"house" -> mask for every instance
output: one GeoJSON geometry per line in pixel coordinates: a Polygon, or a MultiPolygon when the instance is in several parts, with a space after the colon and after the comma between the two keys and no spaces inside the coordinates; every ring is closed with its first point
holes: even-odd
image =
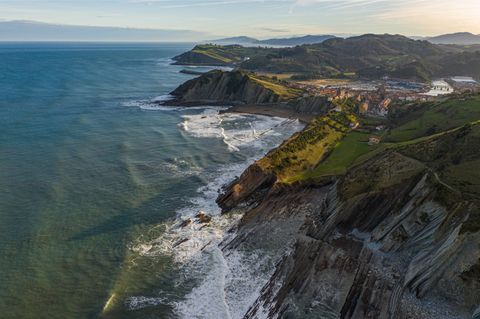
{"type": "Polygon", "coordinates": [[[359,109],[359,113],[362,114],[366,114],[368,112],[369,106],[369,102],[367,101],[360,105],[359,109]]]}
{"type": "Polygon", "coordinates": [[[369,140],[368,145],[372,146],[374,145],[378,145],[381,141],[381,137],[377,136],[373,136],[369,137],[369,140]]]}
{"type": "Polygon", "coordinates": [[[353,130],[355,130],[360,127],[360,123],[358,122],[354,122],[356,123],[350,123],[349,127],[353,130]]]}
{"type": "Polygon", "coordinates": [[[477,84],[479,83],[472,78],[473,77],[460,76],[456,76],[451,78],[452,81],[458,84],[477,84]]]}

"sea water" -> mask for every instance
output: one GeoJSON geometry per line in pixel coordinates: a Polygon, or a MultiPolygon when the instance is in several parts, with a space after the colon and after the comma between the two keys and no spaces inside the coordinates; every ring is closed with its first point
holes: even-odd
{"type": "MultiPolygon", "coordinates": [[[[246,255],[237,251],[225,256],[218,246],[240,216],[221,214],[214,201],[221,186],[237,176],[250,164],[302,126],[296,121],[241,114],[219,114],[219,108],[206,106],[191,108],[158,106],[157,102],[169,99],[168,93],[181,83],[193,77],[179,72],[183,67],[171,65],[171,57],[190,49],[192,44],[16,43],[1,43],[0,48],[0,318],[240,318],[268,278],[268,272],[254,268],[264,256],[256,252],[246,255]],[[183,220],[194,217],[200,210],[214,217],[208,228],[195,222],[184,228],[179,227],[183,220]]],[[[204,72],[210,68],[195,68],[204,72]]]]}

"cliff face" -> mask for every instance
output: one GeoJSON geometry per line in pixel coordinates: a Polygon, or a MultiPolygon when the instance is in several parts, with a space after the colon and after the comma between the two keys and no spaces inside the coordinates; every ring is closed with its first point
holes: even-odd
{"type": "Polygon", "coordinates": [[[185,82],[170,94],[176,97],[179,103],[220,103],[229,104],[242,103],[255,104],[274,103],[282,100],[282,96],[271,89],[255,81],[247,74],[239,71],[225,72],[216,70],[207,73],[199,77],[185,82]]]}
{"type": "Polygon", "coordinates": [[[261,294],[244,318],[411,318],[472,318],[480,312],[480,236],[478,198],[471,185],[457,176],[457,183],[450,183],[448,173],[456,167],[475,163],[479,160],[477,144],[480,140],[480,129],[463,129],[431,139],[383,151],[349,169],[346,175],[317,183],[299,183],[291,186],[258,182],[252,183],[254,169],[248,171],[232,185],[253,185],[253,191],[247,192],[242,188],[242,196],[219,197],[219,203],[226,208],[248,205],[237,237],[223,249],[238,247],[283,245],[283,252],[293,249],[277,265],[269,281],[264,287],[261,294]],[[469,150],[461,161],[449,156],[465,149],[469,150]],[[274,236],[278,228],[285,232],[282,238],[274,236]],[[468,195],[462,187],[469,187],[468,195]],[[427,150],[420,154],[419,149],[427,150]]]}
{"type": "Polygon", "coordinates": [[[323,96],[313,96],[299,99],[294,102],[290,102],[289,104],[297,113],[302,114],[310,114],[314,116],[318,116],[326,114],[329,110],[333,108],[332,104],[329,102],[327,97],[323,96]]]}
{"type": "Polygon", "coordinates": [[[258,202],[265,194],[265,192],[269,191],[276,181],[276,177],[274,174],[264,171],[258,164],[253,164],[241,175],[239,179],[235,180],[231,184],[226,186],[223,194],[218,197],[217,202],[219,204],[223,211],[229,211],[234,208],[236,208],[241,203],[247,205],[250,203],[258,202]]]}

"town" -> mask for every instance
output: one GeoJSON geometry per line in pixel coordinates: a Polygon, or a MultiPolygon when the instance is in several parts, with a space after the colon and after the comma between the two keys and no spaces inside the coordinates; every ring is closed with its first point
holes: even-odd
{"type": "Polygon", "coordinates": [[[312,96],[328,96],[331,101],[336,99],[353,98],[360,102],[359,113],[363,115],[378,117],[385,117],[388,115],[390,106],[395,102],[400,103],[419,102],[434,101],[444,98],[453,94],[474,93],[480,92],[480,83],[471,77],[458,76],[435,80],[428,84],[404,80],[392,79],[386,77],[381,80],[375,81],[352,81],[333,79],[328,79],[304,81],[290,81],[286,82],[289,86],[303,90],[312,96]]]}

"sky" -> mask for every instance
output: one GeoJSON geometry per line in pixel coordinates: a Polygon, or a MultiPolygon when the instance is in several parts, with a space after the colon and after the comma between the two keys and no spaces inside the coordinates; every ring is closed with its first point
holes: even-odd
{"type": "Polygon", "coordinates": [[[97,26],[110,26],[126,28],[132,28],[194,31],[187,36],[201,40],[210,37],[245,35],[260,38],[281,37],[310,34],[328,34],[397,33],[412,36],[425,36],[464,31],[480,34],[480,0],[294,0],[0,0],[0,21],[26,20],[57,24],[97,26]]]}

